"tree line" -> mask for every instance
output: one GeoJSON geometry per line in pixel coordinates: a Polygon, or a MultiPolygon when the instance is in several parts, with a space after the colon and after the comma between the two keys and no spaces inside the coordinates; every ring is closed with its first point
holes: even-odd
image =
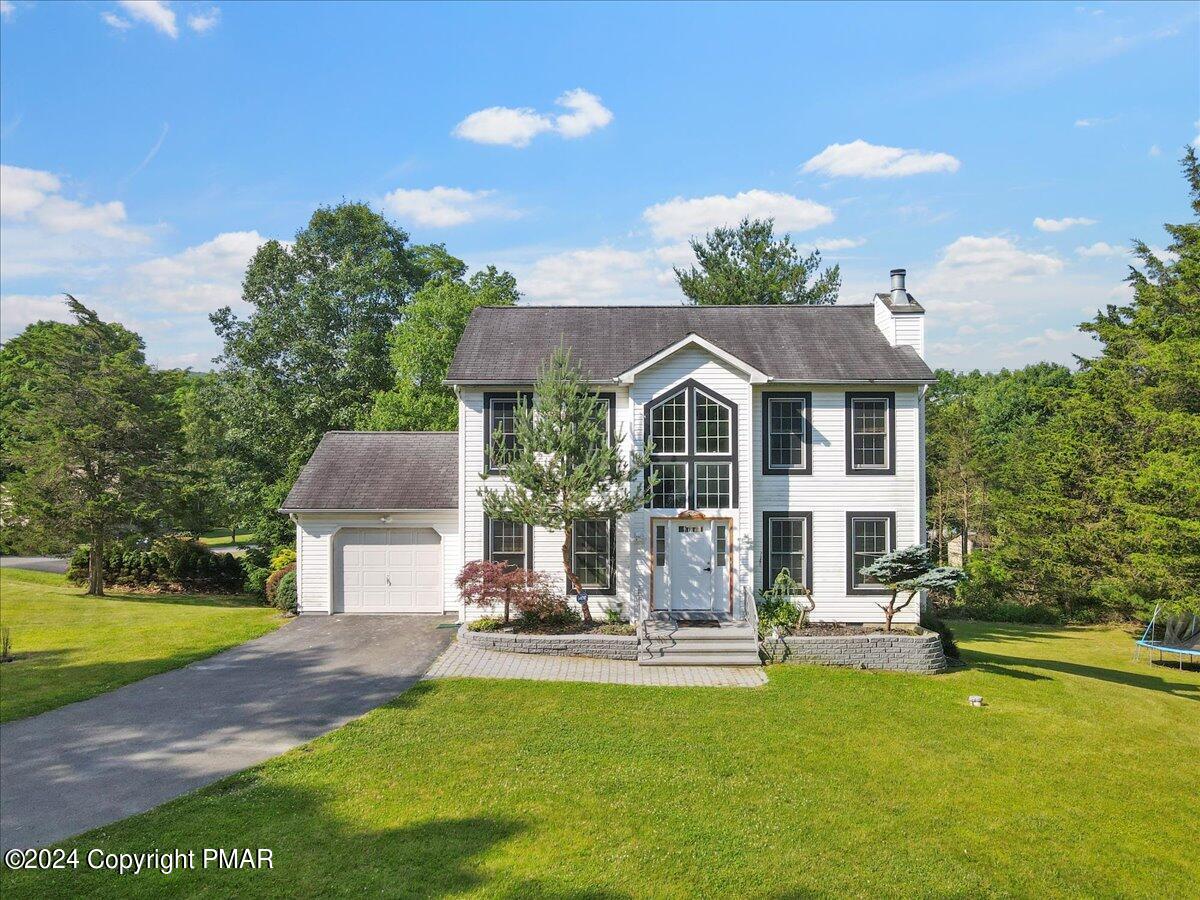
{"type": "Polygon", "coordinates": [[[1195,218],[1189,223],[1164,226],[1170,239],[1165,251],[1156,252],[1140,239],[1131,248],[1138,264],[1129,266],[1130,303],[1109,305],[1078,327],[1097,340],[1097,354],[1079,359],[1076,369],[1045,363],[994,373],[940,371],[927,397],[928,522],[937,554],[945,560],[955,543],[978,548],[965,559],[970,581],[960,589],[960,602],[982,614],[1025,613],[1080,621],[1147,614],[1157,602],[1200,612],[1200,174],[1194,149],[1189,148],[1182,162],[1195,218]]]}

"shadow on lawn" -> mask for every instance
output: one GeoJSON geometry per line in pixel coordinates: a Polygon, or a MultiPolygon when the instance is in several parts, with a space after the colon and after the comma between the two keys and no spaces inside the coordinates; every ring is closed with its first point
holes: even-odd
{"type": "Polygon", "coordinates": [[[964,649],[963,657],[969,668],[1024,680],[1050,680],[1051,676],[1022,670],[1027,669],[1042,670],[1088,678],[1164,693],[1185,699],[1200,701],[1200,684],[1170,681],[1158,674],[1146,674],[1058,660],[1010,656],[974,650],[964,649]]]}

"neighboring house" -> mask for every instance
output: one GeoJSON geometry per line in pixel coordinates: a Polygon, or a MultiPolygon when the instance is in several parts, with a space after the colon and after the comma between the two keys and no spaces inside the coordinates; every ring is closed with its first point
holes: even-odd
{"type": "MultiPolygon", "coordinates": [[[[460,400],[457,433],[331,433],[324,438],[282,508],[296,520],[301,613],[462,612],[453,579],[465,562],[488,557],[563,577],[561,534],[485,517],[478,487],[504,480],[490,465],[489,444],[496,429],[510,434],[515,406],[528,400],[541,363],[563,345],[608,405],[610,430],[628,449],[652,438],[658,483],[650,506],[619,520],[579,522],[573,536],[576,571],[582,574],[594,608],[618,604],[635,619],[652,611],[742,618],[747,598],[785,567],[814,590],[814,621],[881,622],[879,586],[864,582],[857,571],[883,552],[924,541],[924,391],[934,376],[924,361],[924,309],[905,291],[903,270],[894,270],[891,293],[877,294],[870,304],[822,306],[636,307],[604,306],[479,308],[473,313],[447,376],[460,400]]],[[[896,620],[916,621],[915,603],[896,620]]]]}

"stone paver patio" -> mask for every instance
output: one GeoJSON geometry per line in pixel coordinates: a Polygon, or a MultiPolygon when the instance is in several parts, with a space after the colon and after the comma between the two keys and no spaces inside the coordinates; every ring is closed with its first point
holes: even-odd
{"type": "Polygon", "coordinates": [[[767,677],[762,667],[670,666],[640,666],[637,662],[594,658],[524,654],[476,649],[455,641],[433,664],[424,677],[430,679],[457,677],[588,682],[635,685],[716,687],[757,687],[767,683],[767,677]]]}

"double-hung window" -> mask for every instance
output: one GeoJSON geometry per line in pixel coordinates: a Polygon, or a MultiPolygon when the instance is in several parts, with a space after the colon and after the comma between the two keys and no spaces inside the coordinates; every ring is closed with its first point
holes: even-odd
{"type": "Polygon", "coordinates": [[[895,473],[895,392],[873,393],[849,392],[845,394],[846,404],[846,472],[851,475],[878,474],[890,475],[895,473]]]}
{"type": "Polygon", "coordinates": [[[571,535],[572,539],[572,567],[583,588],[591,593],[612,595],[615,591],[615,559],[614,522],[608,519],[579,520],[573,524],[571,535]]]}
{"type": "Polygon", "coordinates": [[[762,432],[763,474],[811,474],[811,392],[782,393],[778,392],[763,392],[762,397],[762,432]]]}
{"type": "Polygon", "coordinates": [[[736,408],[732,403],[693,381],[689,382],[654,400],[646,408],[645,436],[652,449],[648,473],[658,479],[650,499],[650,507],[658,509],[727,509],[737,507],[736,465],[736,408]]]}
{"type": "Polygon", "coordinates": [[[523,523],[485,517],[485,558],[492,561],[505,563],[516,568],[532,569],[532,527],[523,523]]]}
{"type": "Polygon", "coordinates": [[[781,571],[786,568],[795,581],[808,587],[812,582],[812,514],[808,512],[763,512],[764,563],[762,588],[769,589],[781,571]]]}
{"type": "Polygon", "coordinates": [[[492,474],[503,472],[501,461],[504,453],[510,453],[517,448],[517,442],[515,424],[518,404],[529,404],[530,395],[525,393],[505,392],[505,393],[484,393],[484,446],[487,471],[492,474]]]}
{"type": "Polygon", "coordinates": [[[846,517],[847,525],[847,592],[851,594],[874,593],[883,590],[881,585],[861,573],[861,569],[874,563],[877,559],[893,550],[895,543],[895,512],[849,512],[846,517]]]}

